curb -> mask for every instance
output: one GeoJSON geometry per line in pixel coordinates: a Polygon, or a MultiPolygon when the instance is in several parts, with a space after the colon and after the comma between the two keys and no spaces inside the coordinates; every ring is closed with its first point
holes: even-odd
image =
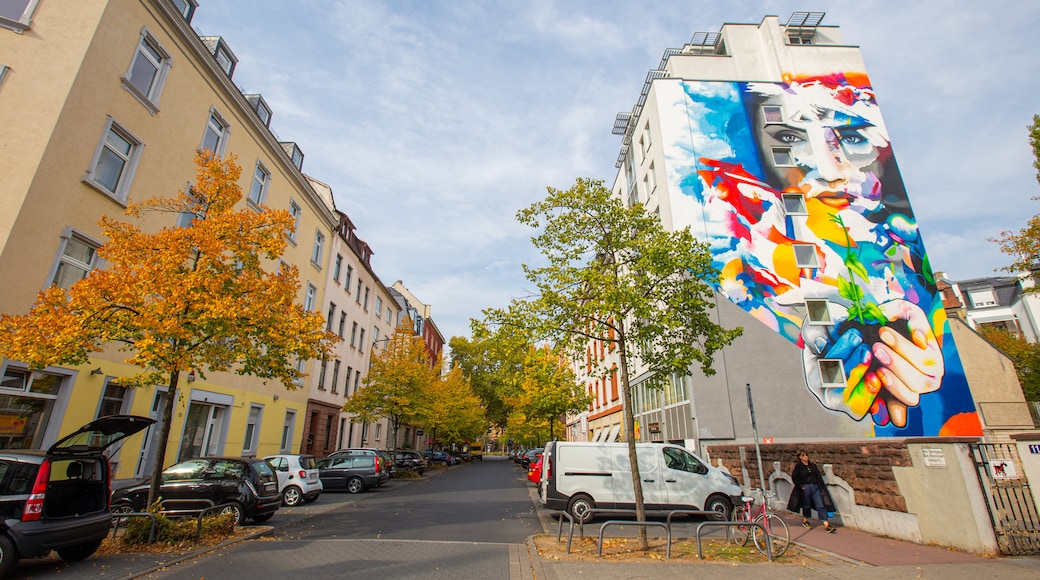
{"type": "Polygon", "coordinates": [[[168,561],[165,561],[160,564],[155,564],[143,569],[131,573],[125,576],[121,576],[119,580],[130,580],[144,576],[165,568],[175,565],[198,556],[219,550],[231,545],[263,535],[273,530],[273,526],[262,526],[256,528],[256,531],[242,536],[226,540],[216,545],[200,548],[185,554],[179,555],[168,561]]]}

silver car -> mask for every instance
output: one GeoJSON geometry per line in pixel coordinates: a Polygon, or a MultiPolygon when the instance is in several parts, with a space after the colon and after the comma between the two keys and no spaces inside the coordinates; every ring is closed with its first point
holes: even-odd
{"type": "Polygon", "coordinates": [[[316,500],[324,489],[315,459],[312,455],[303,455],[288,454],[268,456],[264,458],[272,465],[278,478],[279,490],[282,496],[282,503],[287,506],[295,506],[303,502],[312,502],[316,500]]]}

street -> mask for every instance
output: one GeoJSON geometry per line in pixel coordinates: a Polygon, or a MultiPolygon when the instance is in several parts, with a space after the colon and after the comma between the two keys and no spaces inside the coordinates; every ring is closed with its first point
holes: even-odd
{"type": "Polygon", "coordinates": [[[241,543],[150,575],[154,578],[182,579],[241,577],[270,577],[277,574],[313,574],[325,577],[356,577],[369,573],[385,578],[423,577],[428,578],[508,578],[518,550],[522,548],[523,561],[527,561],[525,537],[540,530],[521,472],[510,461],[490,459],[430,473],[424,480],[393,480],[381,487],[360,494],[324,493],[311,508],[334,506],[309,517],[297,513],[309,508],[283,508],[271,522],[276,530],[262,538],[241,543]]]}

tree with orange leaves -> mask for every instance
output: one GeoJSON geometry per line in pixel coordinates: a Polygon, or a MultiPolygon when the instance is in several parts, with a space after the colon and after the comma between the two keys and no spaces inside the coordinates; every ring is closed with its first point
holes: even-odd
{"type": "MultiPolygon", "coordinates": [[[[126,215],[139,220],[147,213],[158,212],[179,216],[186,227],[166,227],[150,233],[133,224],[105,216],[98,222],[108,240],[97,252],[108,268],[95,270],[67,290],[56,286],[41,291],[28,315],[0,315],[0,356],[25,362],[30,368],[87,363],[90,354],[116,347],[127,354],[124,361],[141,369],[137,375],[119,380],[125,387],[167,383],[169,401],[175,401],[181,371],[226,371],[281,381],[287,389],[295,389],[296,360],[319,358],[329,353],[336,337],[325,330],[322,315],[304,310],[295,300],[300,286],[296,267],[278,263],[295,222],[287,210],[236,208],[243,194],[237,182],[242,172],[233,155],[224,160],[205,150],[196,154],[196,184],[172,198],[156,197],[128,205],[126,215]]],[[[166,405],[162,421],[159,448],[148,501],[150,506],[157,496],[174,405],[166,405]]]]}

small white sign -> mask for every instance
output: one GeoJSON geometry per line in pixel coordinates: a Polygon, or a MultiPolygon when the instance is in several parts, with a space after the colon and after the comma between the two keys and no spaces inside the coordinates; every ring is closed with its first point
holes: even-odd
{"type": "Polygon", "coordinates": [[[940,468],[946,468],[947,466],[944,450],[940,448],[921,448],[923,459],[926,467],[940,468]]]}
{"type": "Polygon", "coordinates": [[[1013,461],[1000,459],[998,460],[990,460],[989,463],[991,477],[996,480],[1011,479],[1017,479],[1018,477],[1013,461]]]}

